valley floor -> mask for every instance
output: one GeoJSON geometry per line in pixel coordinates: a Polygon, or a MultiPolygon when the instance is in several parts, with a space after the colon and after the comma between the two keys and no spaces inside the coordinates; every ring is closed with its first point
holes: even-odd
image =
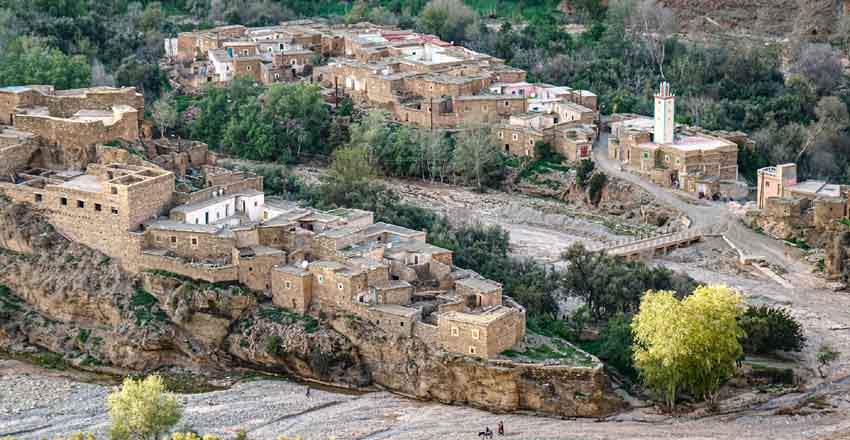
{"type": "MultiPolygon", "coordinates": [[[[493,429],[499,420],[504,421],[508,438],[519,439],[760,439],[843,438],[850,433],[850,412],[847,408],[804,416],[776,416],[771,409],[703,418],[675,418],[649,415],[650,410],[636,410],[607,421],[597,421],[589,419],[562,420],[524,415],[496,415],[474,409],[414,401],[383,392],[360,395],[347,395],[313,389],[308,398],[305,385],[284,381],[263,380],[236,384],[230,390],[182,396],[187,406],[181,428],[231,437],[240,429],[245,429],[250,439],[274,439],[279,435],[301,435],[307,440],[334,437],[338,439],[473,439],[486,425],[493,429]]],[[[77,382],[58,373],[41,371],[14,361],[0,361],[0,436],[13,435],[19,439],[40,439],[80,431],[94,432],[100,439],[107,438],[108,419],[104,402],[110,386],[77,382]]]]}

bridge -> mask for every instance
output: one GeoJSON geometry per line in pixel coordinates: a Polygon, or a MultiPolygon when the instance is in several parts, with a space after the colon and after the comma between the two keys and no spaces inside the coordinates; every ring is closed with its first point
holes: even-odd
{"type": "Polygon", "coordinates": [[[665,254],[677,248],[688,246],[697,242],[701,241],[706,234],[702,229],[690,229],[683,231],[658,235],[647,238],[639,238],[631,240],[620,241],[600,246],[593,250],[598,251],[603,251],[609,255],[616,256],[621,256],[627,259],[638,259],[642,257],[649,257],[665,254]]]}

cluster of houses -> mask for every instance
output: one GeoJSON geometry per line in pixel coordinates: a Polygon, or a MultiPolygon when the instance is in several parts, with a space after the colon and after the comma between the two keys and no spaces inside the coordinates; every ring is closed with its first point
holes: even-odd
{"type": "Polygon", "coordinates": [[[498,144],[508,153],[523,156],[533,156],[535,142],[546,141],[570,161],[589,158],[589,143],[595,138],[598,115],[596,95],[588,91],[546,84],[526,83],[526,71],[505,65],[503,60],[443,41],[436,36],[375,24],[333,25],[321,20],[299,20],[281,23],[277,26],[257,28],[229,26],[184,33],[166,41],[167,54],[183,85],[196,88],[208,83],[223,83],[244,74],[263,84],[294,80],[311,81],[321,85],[329,102],[338,102],[341,96],[348,96],[364,106],[385,111],[397,121],[425,128],[458,129],[469,123],[487,123],[497,125],[498,144]]]}

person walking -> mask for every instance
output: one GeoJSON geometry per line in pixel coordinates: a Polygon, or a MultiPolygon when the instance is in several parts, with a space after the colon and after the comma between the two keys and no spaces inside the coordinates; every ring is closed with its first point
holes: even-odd
{"type": "Polygon", "coordinates": [[[497,431],[498,435],[502,436],[506,434],[505,433],[504,425],[503,421],[499,421],[497,427],[497,431]]]}
{"type": "Polygon", "coordinates": [[[307,398],[311,397],[310,396],[310,392],[311,390],[309,386],[307,386],[306,395],[307,398]]]}

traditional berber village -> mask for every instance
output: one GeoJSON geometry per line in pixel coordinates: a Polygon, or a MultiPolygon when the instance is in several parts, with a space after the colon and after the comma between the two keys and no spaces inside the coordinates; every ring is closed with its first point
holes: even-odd
{"type": "Polygon", "coordinates": [[[844,439],[850,431],[850,3],[837,1],[739,3],[671,0],[276,0],[8,1],[0,12],[0,440],[117,440],[539,439],[844,439]]]}

